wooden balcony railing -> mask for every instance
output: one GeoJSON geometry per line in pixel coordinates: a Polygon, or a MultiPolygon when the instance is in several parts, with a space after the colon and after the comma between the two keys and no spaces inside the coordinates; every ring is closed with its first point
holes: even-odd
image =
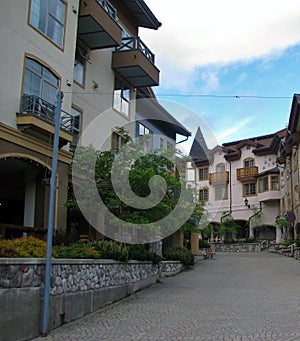
{"type": "Polygon", "coordinates": [[[210,184],[221,183],[228,183],[229,181],[229,172],[227,171],[222,171],[224,172],[209,173],[209,182],[210,184]]]}
{"type": "Polygon", "coordinates": [[[252,177],[256,176],[258,173],[258,167],[256,166],[249,166],[251,167],[241,168],[237,169],[237,179],[241,179],[245,178],[252,177]]]}

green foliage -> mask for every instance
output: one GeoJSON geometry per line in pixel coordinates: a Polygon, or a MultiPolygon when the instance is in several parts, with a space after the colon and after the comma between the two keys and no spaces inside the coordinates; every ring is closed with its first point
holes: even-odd
{"type": "Polygon", "coordinates": [[[164,258],[167,260],[179,261],[184,265],[193,265],[194,263],[194,257],[191,251],[185,247],[175,246],[176,247],[171,247],[165,250],[163,254],[164,258]]]}
{"type": "Polygon", "coordinates": [[[219,226],[219,233],[225,235],[226,238],[224,239],[230,239],[233,232],[235,234],[239,226],[234,220],[231,215],[226,215],[228,214],[227,212],[223,212],[220,225],[219,226]]]}
{"type": "Polygon", "coordinates": [[[286,215],[284,214],[282,214],[278,216],[275,221],[275,225],[279,228],[284,228],[288,226],[289,224],[289,223],[286,218],[286,215]]]}
{"type": "Polygon", "coordinates": [[[247,243],[256,243],[259,241],[255,238],[253,237],[251,238],[246,238],[244,242],[247,243]]]}
{"type": "Polygon", "coordinates": [[[201,239],[199,239],[199,248],[210,248],[210,244],[205,240],[201,239]]]}
{"type": "Polygon", "coordinates": [[[289,238],[287,238],[287,240],[286,238],[284,242],[285,246],[289,246],[294,243],[294,240],[289,238]]]}
{"type": "Polygon", "coordinates": [[[99,253],[94,246],[93,247],[90,243],[84,244],[86,243],[79,243],[75,244],[66,246],[55,246],[54,248],[56,252],[56,258],[77,259],[95,259],[100,258],[99,253]]]}
{"type": "Polygon", "coordinates": [[[121,243],[119,243],[112,241],[97,241],[99,242],[95,242],[92,244],[99,254],[99,258],[106,259],[113,259],[119,261],[127,262],[129,260],[128,249],[126,245],[121,243]]]}
{"type": "Polygon", "coordinates": [[[74,230],[70,231],[68,231],[61,229],[57,229],[54,234],[53,237],[53,245],[70,245],[75,243],[79,238],[78,232],[74,230]]]}
{"type": "Polygon", "coordinates": [[[300,237],[297,237],[297,239],[295,241],[297,247],[300,247],[300,237]]]}
{"type": "MultiPolygon", "coordinates": [[[[21,258],[46,258],[46,242],[32,236],[28,236],[27,238],[19,238],[12,240],[0,240],[0,257],[21,258]]],[[[53,256],[55,256],[55,251],[53,251],[53,256]]]]}
{"type": "Polygon", "coordinates": [[[128,252],[129,258],[130,260],[147,261],[151,261],[155,264],[159,263],[161,261],[161,257],[157,254],[153,252],[149,252],[143,245],[128,245],[128,252]]]}

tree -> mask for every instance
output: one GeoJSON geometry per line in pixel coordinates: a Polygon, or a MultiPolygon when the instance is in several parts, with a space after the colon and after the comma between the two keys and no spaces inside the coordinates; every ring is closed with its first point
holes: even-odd
{"type": "MultiPolygon", "coordinates": [[[[160,236],[162,228],[165,236],[172,233],[178,221],[186,221],[185,216],[192,209],[189,200],[193,194],[182,196],[182,192],[186,192],[185,185],[180,177],[180,172],[172,171],[176,162],[173,151],[173,160],[169,149],[166,153],[161,151],[145,154],[143,144],[130,142],[117,154],[110,151],[98,152],[91,146],[77,148],[73,166],[76,170],[73,175],[74,183],[69,192],[69,197],[66,205],[72,210],[88,210],[90,215],[97,215],[99,211],[99,195],[107,210],[106,214],[109,227],[118,231],[120,227],[124,232],[134,225],[136,234],[142,231],[146,240],[147,234],[160,236]],[[180,202],[181,208],[176,211],[176,216],[172,217],[172,213],[180,202]],[[164,220],[163,225],[159,223],[167,216],[171,216],[168,220],[164,220]]],[[[200,214],[196,205],[194,212],[195,217],[200,214]]]]}
{"type": "Polygon", "coordinates": [[[232,216],[225,211],[222,213],[221,222],[219,226],[219,233],[225,236],[225,239],[232,239],[232,235],[237,232],[237,230],[239,226],[234,220],[232,216]]]}

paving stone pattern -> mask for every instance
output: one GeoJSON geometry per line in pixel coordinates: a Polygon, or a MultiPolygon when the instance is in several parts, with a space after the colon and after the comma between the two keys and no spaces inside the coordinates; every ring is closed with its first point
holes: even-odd
{"type": "Polygon", "coordinates": [[[300,340],[300,261],[265,251],[261,253],[218,253],[215,260],[210,259],[201,261],[196,264],[193,270],[187,270],[174,277],[162,279],[162,283],[156,284],[121,301],[52,331],[46,338],[36,338],[35,341],[64,341],[68,340],[119,341],[151,340],[172,341],[180,340],[213,341],[258,341],[262,340],[277,341],[285,341],[300,340]]]}

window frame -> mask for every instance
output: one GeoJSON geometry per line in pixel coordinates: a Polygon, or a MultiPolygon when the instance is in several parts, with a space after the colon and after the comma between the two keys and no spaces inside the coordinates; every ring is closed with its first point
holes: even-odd
{"type": "Polygon", "coordinates": [[[270,178],[270,190],[280,190],[280,176],[278,175],[271,175],[270,178]],[[273,188],[273,184],[276,183],[277,183],[277,188],[273,188]],[[274,182],[272,178],[277,178],[277,182],[274,182]]]}
{"type": "Polygon", "coordinates": [[[209,189],[207,188],[200,188],[198,194],[198,201],[208,202],[209,200],[209,189]],[[202,200],[201,198],[202,195],[202,200]]]}
{"type": "Polygon", "coordinates": [[[209,167],[207,166],[203,166],[205,167],[199,167],[198,170],[198,177],[199,181],[204,181],[209,180],[209,167]],[[201,177],[201,172],[203,172],[204,175],[202,176],[201,177]],[[207,172],[207,176],[206,177],[204,173],[207,172]]]}
{"type": "Polygon", "coordinates": [[[125,145],[125,140],[123,135],[118,132],[114,130],[113,129],[111,136],[111,151],[114,153],[118,153],[121,148],[125,145]],[[114,140],[113,142],[114,137],[115,135],[118,139],[118,143],[117,141],[118,146],[117,148],[113,148],[114,146],[114,140]]]}
{"type": "Polygon", "coordinates": [[[226,171],[226,167],[225,163],[218,163],[216,166],[216,173],[222,173],[226,171]],[[219,170],[218,168],[220,167],[225,168],[223,170],[219,170]]]}
{"type": "Polygon", "coordinates": [[[265,176],[258,179],[258,192],[261,193],[268,191],[269,191],[270,188],[269,183],[269,177],[267,176],[265,176]]]}
{"type": "Polygon", "coordinates": [[[113,109],[124,116],[129,119],[130,115],[131,101],[131,87],[127,85],[121,80],[116,77],[115,80],[115,87],[113,93],[113,106],[112,104],[113,109]],[[116,89],[116,82],[119,82],[120,86],[119,85],[116,89]],[[127,110],[122,111],[123,107],[127,108],[127,110]],[[128,96],[125,95],[128,90],[128,96]],[[118,101],[115,100],[118,99],[118,101]]]}
{"type": "Polygon", "coordinates": [[[243,197],[254,196],[258,195],[257,194],[257,189],[256,182],[245,182],[247,183],[243,183],[243,197]],[[251,185],[254,185],[255,193],[251,193],[251,185]],[[249,191],[250,192],[246,193],[245,188],[245,186],[249,186],[249,191]]]}
{"type": "MultiPolygon", "coordinates": [[[[52,74],[56,79],[57,80],[57,84],[55,86],[58,91],[60,89],[61,79],[59,75],[48,65],[38,58],[32,55],[26,54],[25,53],[24,60],[23,75],[22,84],[22,88],[21,95],[31,95],[36,96],[35,94],[31,93],[25,93],[24,91],[26,74],[27,70],[31,72],[35,75],[39,77],[39,73],[35,72],[34,70],[27,66],[27,60],[29,59],[33,61],[35,63],[40,65],[42,69],[42,71],[46,70],[52,74]]],[[[49,102],[43,95],[43,90],[41,90],[41,85],[40,88],[38,97],[45,101],[51,103],[49,104],[54,104],[56,100],[56,94],[53,99],[54,103],[49,102]]],[[[43,83],[45,82],[49,84],[50,84],[50,83],[49,79],[48,81],[43,77],[39,78],[41,79],[43,83]]],[[[53,82],[51,85],[54,87],[54,86],[53,82]]]]}
{"type": "Polygon", "coordinates": [[[228,186],[226,185],[222,185],[224,186],[216,186],[215,189],[215,201],[223,200],[227,200],[228,198],[228,186]],[[219,190],[220,191],[219,195],[217,195],[217,191],[219,190]],[[225,189],[225,193],[224,191],[225,189]]]}
{"type": "Polygon", "coordinates": [[[244,168],[248,168],[256,166],[255,165],[255,159],[250,157],[243,160],[243,162],[244,168]],[[254,163],[250,165],[245,164],[248,162],[254,163]]]}
{"type": "MultiPolygon", "coordinates": [[[[48,41],[61,50],[64,51],[65,41],[66,31],[67,15],[68,9],[68,5],[67,1],[63,0],[56,0],[60,2],[64,5],[64,17],[63,22],[60,22],[57,17],[53,16],[50,12],[49,5],[52,1],[53,0],[45,0],[47,4],[47,10],[45,28],[45,32],[38,27],[39,25],[36,26],[32,21],[32,5],[34,1],[35,0],[30,0],[29,3],[27,24],[31,27],[38,33],[48,40],[48,41]],[[62,27],[62,34],[61,45],[51,38],[47,33],[49,27],[48,22],[49,24],[49,17],[53,18],[54,21],[59,23],[62,27]]],[[[44,0],[40,0],[40,2],[42,1],[44,0]]]]}
{"type": "Polygon", "coordinates": [[[74,110],[79,114],[76,116],[79,116],[79,122],[78,133],[74,134],[73,135],[73,143],[70,144],[73,145],[77,146],[78,144],[78,142],[81,136],[82,128],[83,113],[83,109],[80,108],[74,104],[72,104],[71,109],[71,113],[73,117],[73,110],[74,110]],[[74,143],[75,137],[76,134],[76,143],[74,143]]]}

